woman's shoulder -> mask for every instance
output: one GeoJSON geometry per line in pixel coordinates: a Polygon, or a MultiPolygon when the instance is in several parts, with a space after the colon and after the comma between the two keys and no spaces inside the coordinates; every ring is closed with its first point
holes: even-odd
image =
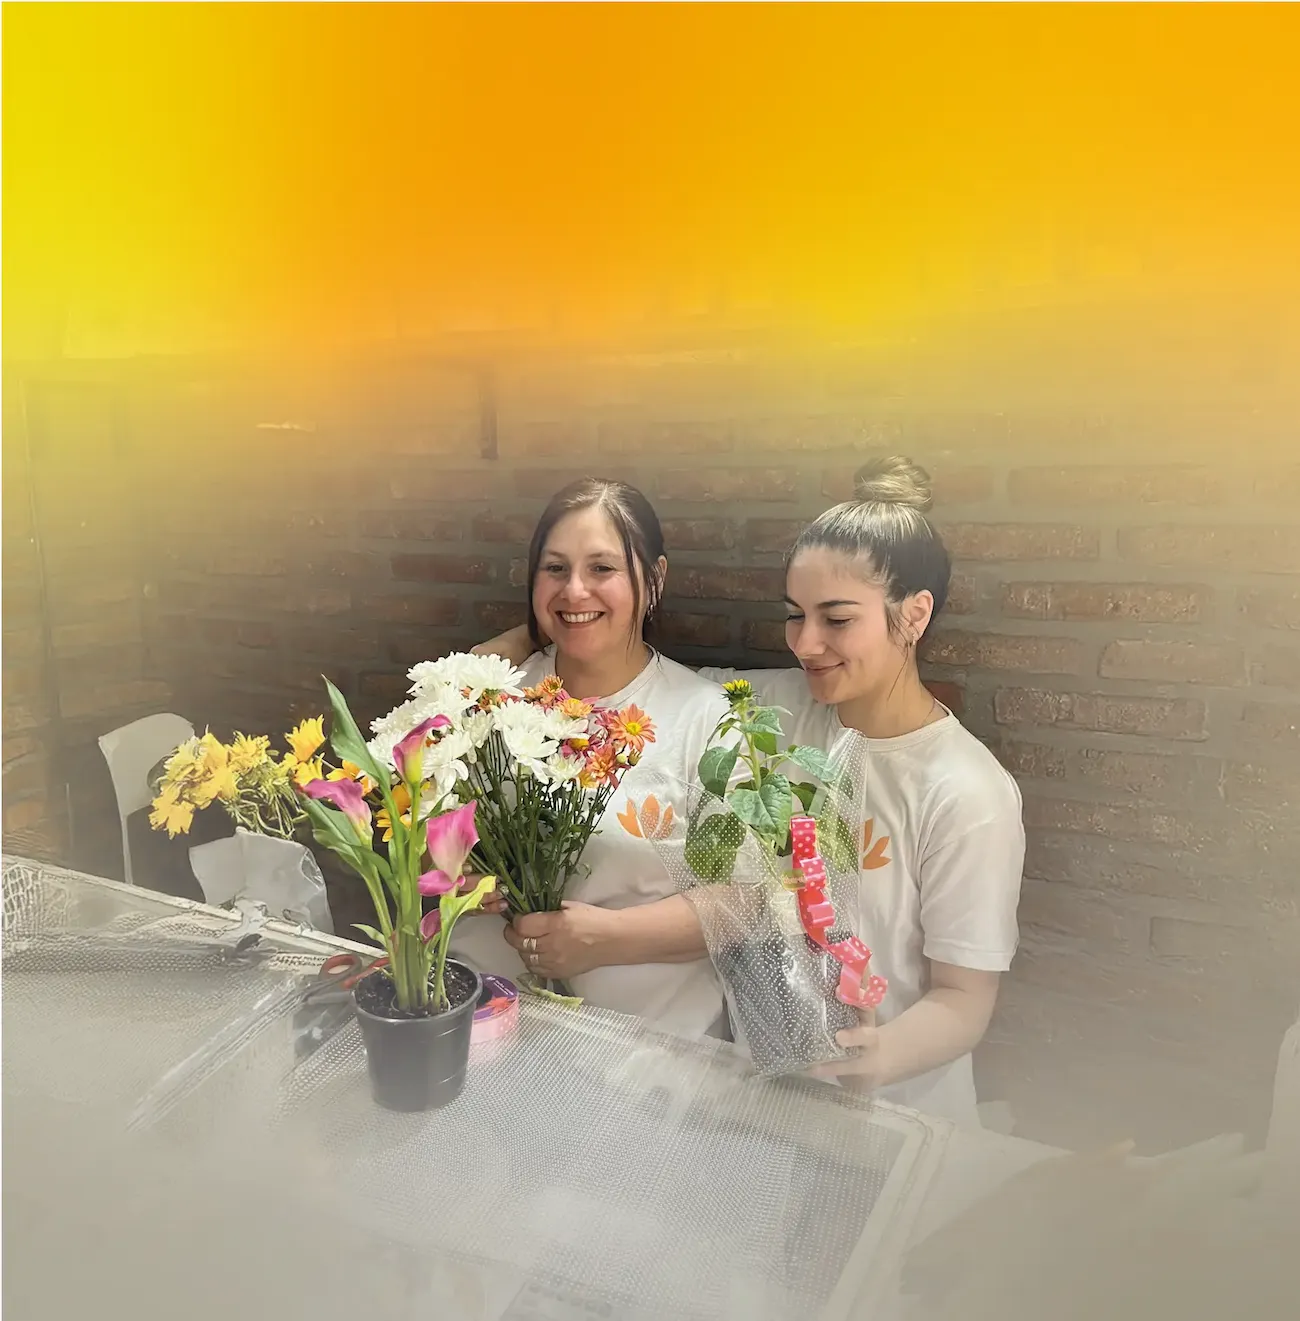
{"type": "Polygon", "coordinates": [[[688,667],[657,653],[650,663],[653,668],[651,691],[660,700],[671,701],[674,707],[721,711],[728,703],[720,685],[688,667]]]}
{"type": "Polygon", "coordinates": [[[976,824],[997,819],[1021,819],[1022,801],[1018,784],[989,748],[952,716],[944,721],[941,737],[930,750],[926,762],[929,800],[934,810],[952,818],[976,824]]]}
{"type": "Polygon", "coordinates": [[[535,651],[518,666],[524,677],[524,684],[530,687],[534,686],[554,671],[553,648],[549,647],[542,650],[535,651]]]}

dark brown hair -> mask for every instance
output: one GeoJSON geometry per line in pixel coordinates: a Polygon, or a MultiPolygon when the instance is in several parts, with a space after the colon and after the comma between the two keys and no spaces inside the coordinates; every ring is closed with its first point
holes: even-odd
{"type": "Polygon", "coordinates": [[[598,507],[608,516],[619,538],[632,584],[634,620],[641,617],[644,596],[643,638],[651,631],[660,601],[662,582],[657,562],[664,553],[664,539],[659,519],[647,498],[637,489],[620,481],[598,478],[583,478],[569,484],[554,495],[539,519],[529,546],[527,619],[530,638],[535,647],[541,647],[541,636],[531,597],[548,536],[559,521],[571,512],[598,507]]]}
{"type": "Polygon", "coordinates": [[[909,459],[893,456],[871,459],[855,473],[855,498],[827,510],[800,533],[787,560],[787,565],[803,550],[822,548],[839,552],[863,564],[869,581],[884,587],[891,630],[898,630],[897,607],[906,597],[927,589],[935,600],[930,623],[946,603],[951,573],[950,556],[927,515],[932,505],[930,474],[909,459]]]}

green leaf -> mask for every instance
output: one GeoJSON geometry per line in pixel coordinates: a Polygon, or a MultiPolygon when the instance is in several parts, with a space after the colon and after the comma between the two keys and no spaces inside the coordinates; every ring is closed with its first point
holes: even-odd
{"type": "Polygon", "coordinates": [[[707,750],[700,759],[698,771],[701,782],[706,791],[718,798],[724,797],[738,757],[737,748],[715,747],[707,750]]]}
{"type": "Polygon", "coordinates": [[[380,767],[369,751],[343,696],[326,677],[325,681],[332,708],[330,742],[336,754],[342,759],[351,761],[379,785],[386,786],[390,783],[390,771],[380,767]]]}
{"type": "Polygon", "coordinates": [[[820,749],[812,746],[800,745],[789,748],[785,753],[786,757],[804,770],[824,783],[833,773],[832,766],[827,754],[820,749]]]}
{"type": "Polygon", "coordinates": [[[737,817],[755,830],[766,840],[778,846],[784,843],[787,836],[794,803],[790,782],[781,774],[773,772],[766,777],[759,791],[738,789],[732,796],[731,803],[737,817]]]}
{"type": "Polygon", "coordinates": [[[810,783],[797,783],[792,785],[792,790],[805,814],[811,812],[814,798],[817,792],[816,786],[810,783]]]}
{"type": "Polygon", "coordinates": [[[373,853],[361,844],[355,831],[343,813],[327,807],[315,799],[303,799],[302,805],[311,825],[316,842],[336,853],[357,870],[364,873],[361,857],[363,853],[373,857],[373,853]]]}
{"type": "Polygon", "coordinates": [[[353,928],[365,934],[373,943],[382,948],[386,948],[386,942],[381,932],[375,928],[366,924],[360,923],[355,923],[353,928]]]}
{"type": "Polygon", "coordinates": [[[740,727],[745,733],[764,732],[770,732],[779,736],[782,732],[779,709],[774,707],[761,707],[754,710],[740,727]]]}
{"type": "Polygon", "coordinates": [[[759,752],[767,756],[774,756],[777,750],[778,742],[777,734],[765,730],[751,733],[749,737],[752,746],[759,752]]]}
{"type": "Polygon", "coordinates": [[[719,812],[703,819],[689,833],[685,844],[684,855],[686,862],[700,879],[712,883],[727,881],[731,878],[736,856],[744,838],[743,825],[729,812],[719,812]]]}
{"type": "Polygon", "coordinates": [[[484,876],[472,891],[462,892],[454,890],[442,895],[439,904],[441,919],[440,935],[449,941],[452,929],[461,915],[479,907],[486,898],[495,890],[498,878],[491,876],[484,876]]]}

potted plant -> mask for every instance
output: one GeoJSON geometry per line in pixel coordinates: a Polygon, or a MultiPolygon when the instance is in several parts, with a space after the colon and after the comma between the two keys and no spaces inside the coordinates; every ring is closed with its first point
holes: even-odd
{"type": "Polygon", "coordinates": [[[227,747],[209,733],[178,750],[164,770],[150,820],[171,834],[187,832],[195,811],[219,801],[241,826],[258,834],[288,837],[300,822],[309,821],[314,838],[360,876],[373,903],[378,925],[357,925],[385,953],[355,985],[353,998],[366,1050],[372,1093],[379,1104],[394,1110],[423,1110],[453,1102],[464,1086],[474,1010],[482,987],[477,973],[447,956],[454,923],[495,889],[495,877],[486,876],[467,888],[464,865],[477,840],[474,803],[445,792],[426,763],[431,751],[452,726],[446,714],[407,719],[404,732],[379,750],[366,745],[342,695],[326,680],[333,716],[328,740],[340,764],[330,766],[321,751],[327,741],[322,717],[303,721],[286,739],[290,749],[277,759],[266,738],[239,737],[227,747]],[[433,897],[438,905],[426,914],[425,899],[433,897]]]}

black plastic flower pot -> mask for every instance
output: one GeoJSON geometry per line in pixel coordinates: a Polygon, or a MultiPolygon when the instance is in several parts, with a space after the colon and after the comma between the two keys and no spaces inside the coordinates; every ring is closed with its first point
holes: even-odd
{"type": "Polygon", "coordinates": [[[356,985],[353,996],[366,1053],[372,1096],[377,1104],[392,1111],[417,1112],[444,1107],[457,1099],[465,1084],[473,1018],[482,986],[479,975],[460,963],[447,961],[444,980],[451,1008],[432,1014],[405,1013],[396,1008],[394,983],[382,972],[372,973],[356,985]]]}
{"type": "Polygon", "coordinates": [[[830,957],[800,938],[799,949],[775,935],[729,945],[714,956],[717,969],[731,993],[740,1026],[757,1073],[770,1076],[793,1072],[843,1056],[845,1051],[834,1043],[837,1031],[859,1025],[856,1011],[837,1000],[838,966],[830,957]]]}

